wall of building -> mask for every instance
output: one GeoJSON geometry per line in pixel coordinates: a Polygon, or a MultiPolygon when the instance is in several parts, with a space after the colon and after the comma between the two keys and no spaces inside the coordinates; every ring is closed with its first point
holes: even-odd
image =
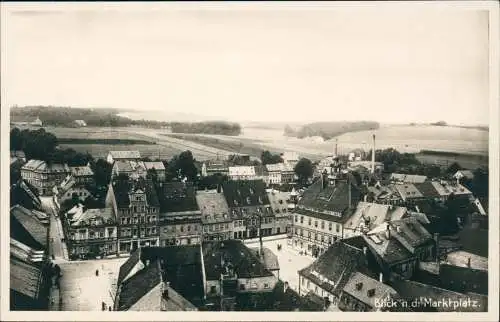
{"type": "Polygon", "coordinates": [[[299,276],[299,295],[304,296],[311,292],[323,298],[327,296],[330,301],[330,302],[334,304],[338,303],[338,301],[337,297],[333,294],[323,289],[318,285],[303,276],[299,276]]]}
{"type": "MultiPolygon", "coordinates": [[[[274,288],[279,279],[273,275],[267,277],[245,278],[238,278],[238,282],[237,293],[242,293],[271,292],[274,288]],[[244,285],[244,289],[242,289],[241,285],[244,285]]],[[[207,297],[220,295],[220,280],[207,280],[206,285],[206,293],[207,297]]]]}

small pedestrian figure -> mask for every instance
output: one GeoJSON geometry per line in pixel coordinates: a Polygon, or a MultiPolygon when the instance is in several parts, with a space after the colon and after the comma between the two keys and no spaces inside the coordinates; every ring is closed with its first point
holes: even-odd
{"type": "Polygon", "coordinates": [[[108,307],[109,311],[112,311],[112,307],[110,306],[108,307]]]}
{"type": "Polygon", "coordinates": [[[99,270],[97,269],[95,273],[96,276],[99,276],[99,270]]]}
{"type": "Polygon", "coordinates": [[[102,302],[102,311],[106,311],[107,307],[105,302],[102,302]]]}

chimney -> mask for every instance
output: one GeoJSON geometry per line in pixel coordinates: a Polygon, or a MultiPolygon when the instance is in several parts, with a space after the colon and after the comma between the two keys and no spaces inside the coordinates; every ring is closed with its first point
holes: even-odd
{"type": "Polygon", "coordinates": [[[469,256],[467,262],[467,267],[470,268],[471,268],[471,259],[469,256]]]}
{"type": "Polygon", "coordinates": [[[284,294],[286,292],[289,287],[289,286],[288,282],[285,282],[284,285],[284,294]]]}
{"type": "Polygon", "coordinates": [[[338,154],[338,139],[335,140],[335,145],[334,156],[337,156],[338,154]]]}
{"type": "Polygon", "coordinates": [[[439,233],[434,233],[435,249],[435,256],[436,262],[440,263],[439,262],[439,256],[440,252],[439,247],[439,233]]]}
{"type": "Polygon", "coordinates": [[[383,274],[381,271],[379,274],[379,282],[382,283],[383,283],[383,274]]]}
{"type": "Polygon", "coordinates": [[[386,223],[386,230],[385,234],[387,239],[389,240],[391,236],[390,232],[390,228],[389,223],[386,223]]]}
{"type": "Polygon", "coordinates": [[[371,170],[372,174],[375,173],[375,134],[373,134],[373,142],[372,155],[372,159],[371,170]]]}

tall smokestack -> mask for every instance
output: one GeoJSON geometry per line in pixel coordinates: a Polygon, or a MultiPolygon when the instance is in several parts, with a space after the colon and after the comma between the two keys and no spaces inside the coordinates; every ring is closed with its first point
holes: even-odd
{"type": "Polygon", "coordinates": [[[335,143],[334,156],[337,156],[338,154],[338,139],[335,139],[335,143]]]}
{"type": "Polygon", "coordinates": [[[373,142],[372,155],[372,159],[371,170],[372,174],[375,173],[375,134],[373,134],[373,142]]]}

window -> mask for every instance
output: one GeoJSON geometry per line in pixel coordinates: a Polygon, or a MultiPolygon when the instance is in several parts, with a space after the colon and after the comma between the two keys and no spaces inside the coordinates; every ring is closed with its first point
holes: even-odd
{"type": "Polygon", "coordinates": [[[304,219],[302,215],[300,218],[300,223],[303,224],[303,219],[304,219]]]}
{"type": "Polygon", "coordinates": [[[184,226],[180,226],[180,231],[183,232],[184,232],[184,226]]]}
{"type": "Polygon", "coordinates": [[[191,227],[189,224],[187,227],[187,231],[190,232],[191,231],[191,227]]]}
{"type": "Polygon", "coordinates": [[[310,217],[308,220],[308,225],[311,226],[312,224],[312,220],[310,217]]]}
{"type": "Polygon", "coordinates": [[[325,227],[325,222],[323,221],[321,221],[321,229],[324,229],[325,227]]]}
{"type": "Polygon", "coordinates": [[[298,216],[297,215],[293,216],[295,217],[295,222],[298,222],[298,216]]]}
{"type": "Polygon", "coordinates": [[[99,233],[99,238],[104,238],[104,233],[105,232],[101,231],[99,233]]]}
{"type": "Polygon", "coordinates": [[[329,231],[333,230],[332,229],[332,224],[333,223],[329,222],[329,231]]]}
{"type": "Polygon", "coordinates": [[[316,241],[318,238],[318,236],[316,232],[314,235],[314,240],[316,241]]]}
{"type": "Polygon", "coordinates": [[[194,225],[194,230],[197,231],[198,231],[198,226],[196,225],[194,225]]]}
{"type": "Polygon", "coordinates": [[[216,287],[217,286],[211,286],[210,288],[210,292],[211,294],[215,294],[217,292],[216,287]]]}
{"type": "Polygon", "coordinates": [[[315,228],[319,227],[318,226],[318,222],[319,221],[315,220],[315,228]]]}
{"type": "Polygon", "coordinates": [[[240,284],[240,290],[245,290],[246,288],[245,284],[240,284]]]}
{"type": "Polygon", "coordinates": [[[264,283],[264,288],[266,289],[270,288],[269,284],[268,283],[264,283]]]}
{"type": "Polygon", "coordinates": [[[309,230],[308,234],[308,238],[311,238],[311,232],[309,230]]]}
{"type": "Polygon", "coordinates": [[[340,231],[340,224],[337,224],[336,227],[336,232],[339,233],[340,231]]]}

